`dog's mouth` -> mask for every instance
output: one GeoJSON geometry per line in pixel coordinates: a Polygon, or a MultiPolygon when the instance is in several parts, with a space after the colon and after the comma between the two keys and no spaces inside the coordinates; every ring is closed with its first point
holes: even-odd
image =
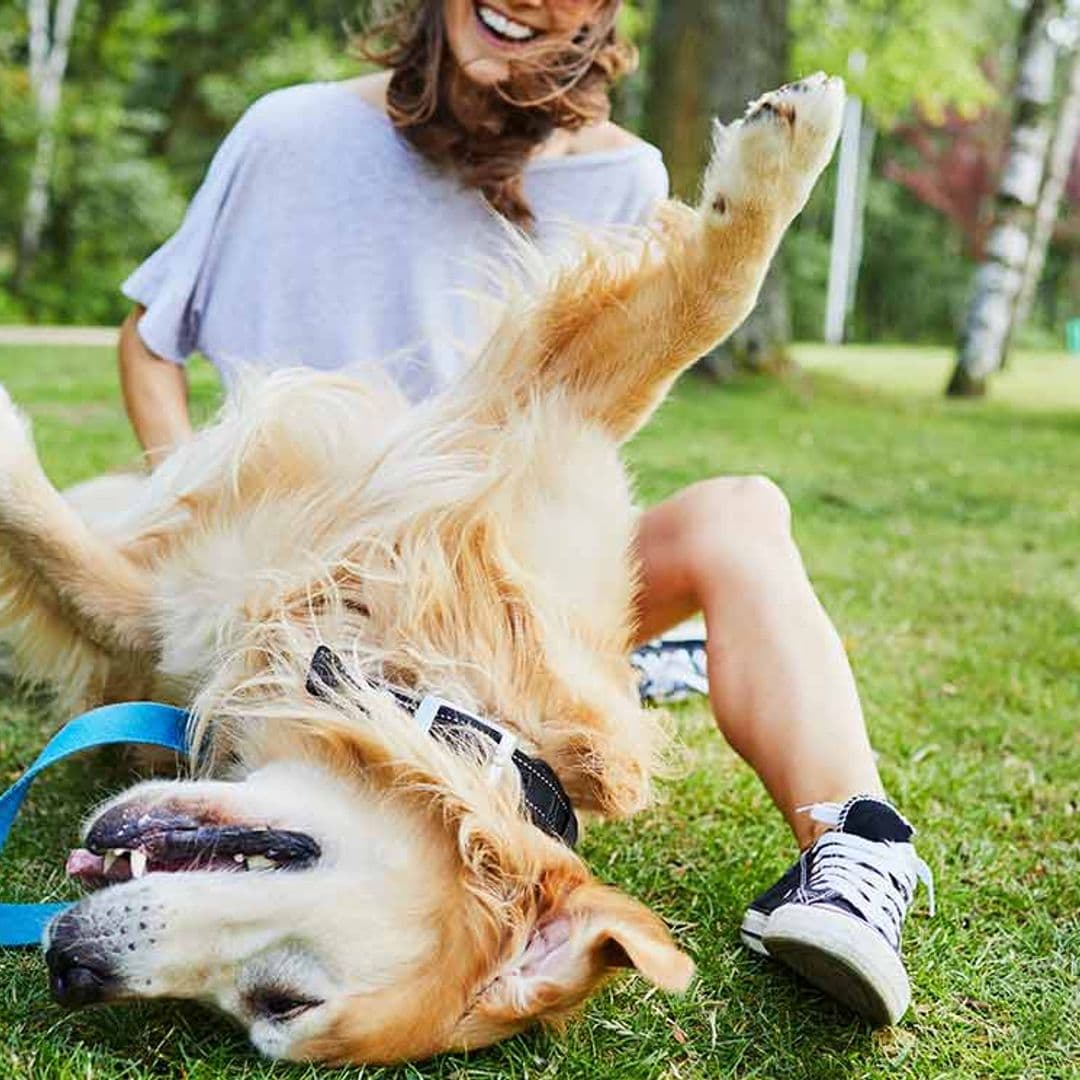
{"type": "Polygon", "coordinates": [[[66,863],[67,874],[92,890],[140,878],[150,873],[278,871],[307,869],[322,855],[318,842],[305,833],[266,826],[201,821],[187,813],[163,807],[138,808],[128,805],[113,807],[94,822],[87,835],[85,847],[72,850],[66,863]]]}

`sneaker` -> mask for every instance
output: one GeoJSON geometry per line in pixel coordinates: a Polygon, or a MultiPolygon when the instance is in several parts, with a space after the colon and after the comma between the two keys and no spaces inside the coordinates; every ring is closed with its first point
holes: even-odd
{"type": "Polygon", "coordinates": [[[707,674],[706,641],[699,638],[666,638],[662,637],[646,644],[631,654],[631,662],[640,674],[639,693],[644,704],[667,704],[682,701],[697,695],[707,695],[709,690],[707,674]]]}
{"type": "Polygon", "coordinates": [[[830,996],[846,1004],[876,1026],[894,1024],[905,1014],[910,1001],[910,983],[900,955],[901,929],[920,880],[928,886],[930,915],[934,912],[933,878],[927,864],[917,856],[910,841],[915,831],[897,811],[882,799],[857,795],[843,804],[818,804],[804,809],[816,820],[833,827],[819,837],[777,883],[753,901],[745,913],[740,932],[741,940],[753,951],[780,960],[830,996]]]}

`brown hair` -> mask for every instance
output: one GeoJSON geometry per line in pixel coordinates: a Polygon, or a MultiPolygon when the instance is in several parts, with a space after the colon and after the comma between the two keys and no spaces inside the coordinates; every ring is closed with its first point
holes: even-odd
{"type": "Polygon", "coordinates": [[[614,25],[620,0],[607,0],[597,16],[572,43],[541,46],[511,65],[510,79],[495,86],[481,86],[471,81],[450,56],[444,17],[444,0],[374,0],[368,24],[353,40],[358,55],[393,70],[387,100],[389,116],[405,138],[433,165],[454,170],[466,187],[478,189],[497,212],[522,227],[531,228],[534,218],[523,192],[522,172],[532,152],[558,128],[572,130],[607,118],[610,109],[609,90],[613,83],[636,66],[636,50],[619,36],[614,25]]]}

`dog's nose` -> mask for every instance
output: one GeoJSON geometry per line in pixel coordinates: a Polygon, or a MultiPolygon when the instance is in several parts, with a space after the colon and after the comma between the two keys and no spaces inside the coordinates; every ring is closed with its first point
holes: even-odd
{"type": "Polygon", "coordinates": [[[49,946],[44,957],[50,974],[50,987],[54,1000],[67,1007],[75,1008],[105,1001],[116,987],[116,980],[105,957],[80,937],[77,927],[69,915],[64,915],[53,924],[49,933],[49,946]]]}
{"type": "Polygon", "coordinates": [[[110,978],[106,973],[86,963],[80,963],[78,956],[71,956],[53,947],[45,954],[50,973],[50,988],[55,1001],[67,1007],[74,1008],[101,1002],[107,997],[110,978]]]}

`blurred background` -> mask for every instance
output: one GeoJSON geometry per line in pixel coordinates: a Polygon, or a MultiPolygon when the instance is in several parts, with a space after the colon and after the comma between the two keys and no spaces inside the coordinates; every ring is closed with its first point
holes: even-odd
{"type": "MultiPolygon", "coordinates": [[[[677,193],[692,198],[712,116],[737,117],[749,98],[791,77],[820,69],[846,76],[852,94],[843,150],[790,235],[754,319],[712,368],[721,373],[732,364],[772,370],[789,364],[788,341],[952,343],[966,324],[980,262],[991,254],[995,215],[1010,212],[998,191],[1008,160],[1010,133],[1036,106],[1017,99],[1026,49],[1035,53],[1040,142],[1041,205],[1027,208],[1045,224],[1026,256],[1027,293],[1010,301],[1008,341],[1043,349],[1064,349],[1069,321],[1080,315],[1080,152],[1077,148],[1077,6],[1067,0],[628,0],[623,25],[642,50],[641,70],[618,91],[617,118],[663,148],[677,193]]],[[[349,2],[266,0],[256,5],[221,4],[212,0],[21,0],[0,5],[0,323],[116,325],[126,313],[118,282],[175,228],[219,141],[249,103],[270,89],[297,82],[348,77],[360,66],[348,56],[346,27],[363,13],[349,2]]]]}
{"type": "MultiPolygon", "coordinates": [[[[641,501],[651,504],[709,475],[766,473],[788,494],[804,559],[855,668],[885,785],[920,827],[920,850],[937,874],[940,905],[935,920],[913,919],[906,952],[917,1001],[904,1027],[871,1034],[776,970],[745,956],[734,934],[747,900],[788,865],[783,826],[757,781],[717,739],[707,710],[690,706],[678,719],[690,770],[645,820],[589,832],[584,853],[608,879],[663,910],[700,965],[696,990],[679,1001],[618,987],[560,1036],[526,1036],[467,1063],[471,1077],[767,1077],[896,1080],[1076,1077],[1080,1050],[1076,970],[1080,947],[1080,551],[1080,175],[1076,147],[1080,115],[1077,0],[634,0],[623,7],[624,28],[641,47],[642,67],[618,92],[617,118],[663,148],[678,194],[693,197],[714,113],[731,120],[760,92],[818,68],[846,77],[850,91],[842,148],[791,232],[754,316],[709,368],[717,383],[687,378],[627,450],[641,501]]],[[[353,0],[0,0],[0,382],[29,414],[47,474],[61,487],[142,461],[119,399],[114,330],[126,312],[118,283],[176,227],[222,136],[254,98],[281,85],[356,75],[345,29],[353,0]]],[[[61,1020],[33,954],[0,954],[0,1077],[114,1080],[311,1077],[252,1059],[194,1010],[87,1010],[61,1020]]],[[[2,877],[5,899],[69,896],[59,855],[93,794],[84,762],[43,788],[2,877]]],[[[0,772],[15,777],[33,757],[53,716],[45,699],[15,688],[0,653],[0,772]]],[[[213,368],[198,360],[189,368],[194,416],[211,417],[221,395],[213,368]]],[[[407,1073],[411,1077],[463,1077],[465,1069],[452,1057],[407,1073]]]]}

